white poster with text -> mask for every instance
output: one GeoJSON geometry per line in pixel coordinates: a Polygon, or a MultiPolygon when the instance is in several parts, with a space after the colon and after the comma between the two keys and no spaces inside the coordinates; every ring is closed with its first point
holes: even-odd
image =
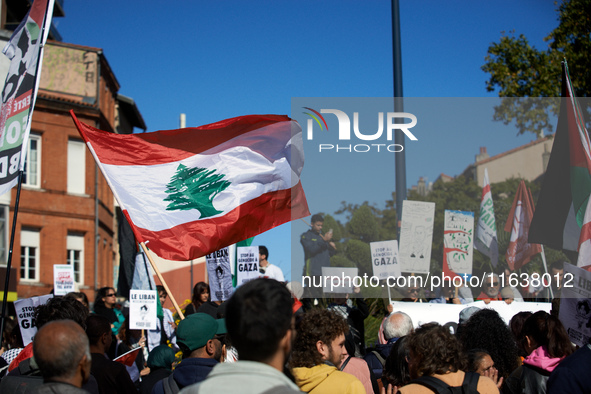
{"type": "Polygon", "coordinates": [[[236,283],[237,287],[251,280],[258,278],[260,275],[258,266],[259,262],[259,251],[258,246],[251,246],[247,247],[237,247],[237,279],[236,283]]]}
{"type": "Polygon", "coordinates": [[[435,208],[435,203],[405,200],[404,199],[402,213],[399,252],[400,271],[418,274],[423,273],[428,273],[430,268],[430,264],[435,208]]]}
{"type": "Polygon", "coordinates": [[[139,329],[152,330],[157,328],[157,303],[158,293],[154,290],[130,290],[129,309],[130,325],[130,329],[139,329]]]}
{"type": "Polygon", "coordinates": [[[398,242],[395,240],[388,240],[390,241],[370,242],[373,275],[381,280],[389,277],[399,277],[401,274],[400,266],[398,260],[398,242]]]}
{"type": "Polygon", "coordinates": [[[34,319],[33,318],[34,311],[37,306],[46,304],[49,299],[54,297],[50,294],[41,296],[18,300],[14,302],[15,310],[21,333],[21,337],[25,346],[32,342],[33,338],[37,331],[37,327],[34,319]]]}

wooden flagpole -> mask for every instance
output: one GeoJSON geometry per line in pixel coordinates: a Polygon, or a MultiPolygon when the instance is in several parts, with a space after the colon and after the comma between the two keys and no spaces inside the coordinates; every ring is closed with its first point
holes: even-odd
{"type": "Polygon", "coordinates": [[[140,245],[158,278],[162,284],[170,299],[181,320],[184,320],[185,317],[180,308],[169,288],[152,258],[144,242],[141,242],[140,245]]]}

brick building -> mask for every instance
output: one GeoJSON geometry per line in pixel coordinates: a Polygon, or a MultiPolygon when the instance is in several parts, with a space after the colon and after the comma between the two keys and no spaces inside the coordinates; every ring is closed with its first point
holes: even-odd
{"type": "MultiPolygon", "coordinates": [[[[31,131],[15,230],[15,239],[11,265],[16,268],[18,297],[23,298],[47,293],[53,288],[53,264],[72,264],[77,287],[93,300],[96,287],[114,286],[114,267],[118,262],[117,230],[114,198],[106,182],[78,133],[69,113],[72,109],[81,121],[106,131],[125,133],[133,132],[133,127],[147,128],[133,100],[118,94],[119,85],[101,49],[51,41],[46,44],[39,91],[33,115],[31,131]]],[[[17,190],[13,190],[0,198],[0,262],[6,263],[8,237],[11,230],[17,190]]],[[[3,30],[1,46],[7,41],[11,33],[3,30]]],[[[1,69],[9,63],[2,63],[1,69]]]]}

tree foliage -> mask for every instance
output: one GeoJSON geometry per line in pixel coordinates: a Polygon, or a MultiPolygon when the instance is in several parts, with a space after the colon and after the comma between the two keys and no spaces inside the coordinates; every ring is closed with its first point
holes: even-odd
{"type": "MultiPolygon", "coordinates": [[[[543,39],[549,44],[545,50],[535,49],[523,34],[516,36],[512,31],[509,36],[503,34],[499,41],[490,45],[482,70],[491,75],[486,84],[487,91],[498,91],[499,97],[518,98],[561,97],[561,61],[567,60],[572,81],[577,97],[591,97],[591,59],[588,55],[591,50],[591,0],[563,0],[557,7],[559,25],[543,39]]],[[[495,110],[494,119],[508,124],[515,121],[519,134],[530,132],[537,134],[543,131],[553,132],[549,116],[555,117],[558,113],[559,105],[558,100],[547,101],[516,99],[505,99],[495,110]]],[[[591,108],[587,105],[583,108],[587,114],[591,113],[591,108]]]]}

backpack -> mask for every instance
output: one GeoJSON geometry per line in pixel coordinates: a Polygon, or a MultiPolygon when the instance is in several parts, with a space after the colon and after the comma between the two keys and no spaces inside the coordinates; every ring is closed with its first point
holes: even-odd
{"type": "Polygon", "coordinates": [[[40,375],[40,370],[34,366],[31,365],[31,358],[23,360],[17,367],[21,375],[7,375],[1,380],[0,387],[0,392],[12,393],[14,394],[29,393],[37,387],[43,385],[43,379],[40,375]]]}
{"type": "Polygon", "coordinates": [[[431,376],[423,376],[410,382],[413,383],[423,385],[437,394],[478,394],[477,386],[480,375],[473,372],[466,372],[461,386],[452,387],[441,380],[431,376]]]}
{"type": "Polygon", "coordinates": [[[180,389],[173,377],[173,373],[166,378],[165,377],[162,381],[165,394],[174,394],[179,393],[180,389]]]}

